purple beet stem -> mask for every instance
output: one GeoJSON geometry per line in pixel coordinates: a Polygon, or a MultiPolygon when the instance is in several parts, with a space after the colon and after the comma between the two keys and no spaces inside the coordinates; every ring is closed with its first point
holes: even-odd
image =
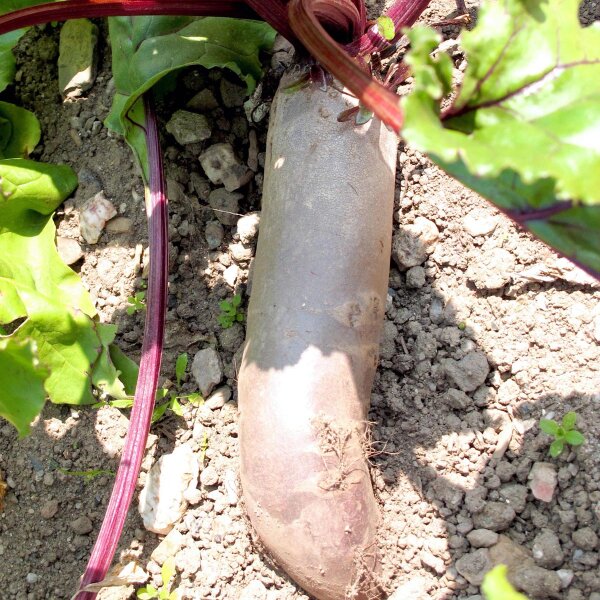
{"type": "Polygon", "coordinates": [[[148,222],[150,255],[146,319],[139,373],[128,432],[111,496],[102,525],[76,596],[76,600],[93,600],[97,593],[80,591],[88,584],[98,582],[104,579],[112,562],[124,525],[135,489],[149,432],[160,370],[163,342],[166,307],[168,266],[168,217],[166,189],[155,114],[151,99],[145,93],[144,98],[149,169],[149,180],[146,203],[148,222]]]}

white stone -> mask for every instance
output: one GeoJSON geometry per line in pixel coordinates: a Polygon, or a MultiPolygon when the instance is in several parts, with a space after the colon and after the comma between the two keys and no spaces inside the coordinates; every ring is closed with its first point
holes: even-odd
{"type": "Polygon", "coordinates": [[[163,455],[151,469],[139,498],[139,511],[146,529],[159,534],[167,534],[178,520],[182,517],[187,507],[187,502],[184,496],[188,488],[196,488],[199,470],[198,458],[188,446],[179,446],[171,454],[163,455]]]}
{"type": "Polygon", "coordinates": [[[80,232],[82,236],[88,244],[96,244],[99,239],[106,224],[106,222],[117,215],[117,211],[114,206],[105,196],[102,190],[92,198],[87,201],[82,208],[80,214],[80,232]]]}
{"type": "Polygon", "coordinates": [[[546,462],[536,462],[533,466],[528,477],[531,490],[535,498],[544,502],[551,502],[557,485],[557,473],[554,465],[546,462]]]}
{"type": "Polygon", "coordinates": [[[214,388],[222,380],[223,374],[220,357],[214,348],[210,347],[201,350],[195,354],[192,364],[191,370],[203,396],[207,397],[214,388]]]}
{"type": "Polygon", "coordinates": [[[497,217],[482,209],[475,209],[463,218],[463,225],[468,234],[474,237],[488,235],[494,231],[498,223],[497,217]]]}
{"type": "Polygon", "coordinates": [[[174,556],[180,549],[183,545],[186,537],[176,529],[172,529],[153,551],[151,557],[155,562],[161,565],[170,557],[174,556]]]}
{"type": "Polygon", "coordinates": [[[239,274],[239,268],[237,265],[233,264],[227,267],[223,273],[223,277],[225,281],[230,287],[234,288],[239,274]]]}
{"type": "Polygon", "coordinates": [[[250,244],[256,237],[259,231],[260,215],[259,211],[258,212],[250,213],[240,218],[237,222],[237,231],[243,244],[250,244]]]}
{"type": "Polygon", "coordinates": [[[81,247],[77,240],[70,238],[59,237],[56,240],[58,253],[60,257],[66,265],[71,265],[78,261],[84,255],[81,247]]]}
{"type": "Polygon", "coordinates": [[[252,172],[238,160],[231,145],[227,143],[219,143],[211,146],[204,152],[200,155],[199,160],[206,175],[213,184],[223,184],[227,191],[234,191],[247,183],[252,176],[252,172]]]}

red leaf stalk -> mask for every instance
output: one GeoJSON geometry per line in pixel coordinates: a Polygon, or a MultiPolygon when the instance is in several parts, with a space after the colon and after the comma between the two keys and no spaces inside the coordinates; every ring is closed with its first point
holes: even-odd
{"type": "MultiPolygon", "coordinates": [[[[149,173],[146,206],[148,220],[150,259],[150,269],[148,281],[147,310],[139,373],[130,421],[130,425],[111,496],[102,525],[80,585],[82,591],[86,585],[104,580],[113,559],[135,489],[148,436],[155,399],[161,362],[166,308],[168,265],[168,217],[166,189],[155,114],[151,99],[147,92],[144,96],[146,120],[145,125],[148,151],[149,173]]],[[[93,600],[97,593],[80,591],[76,596],[76,600],[93,600]]]]}

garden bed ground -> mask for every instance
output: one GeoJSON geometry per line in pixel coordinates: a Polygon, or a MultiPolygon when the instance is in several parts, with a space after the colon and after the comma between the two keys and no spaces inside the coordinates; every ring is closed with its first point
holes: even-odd
{"type": "MultiPolygon", "coordinates": [[[[555,256],[478,197],[435,168],[428,159],[400,145],[395,218],[396,256],[391,269],[384,339],[372,400],[372,474],[383,515],[381,535],[386,583],[398,599],[479,600],[477,584],[490,557],[536,561],[520,579],[533,597],[600,600],[600,368],[600,287],[566,281],[555,256]],[[548,456],[549,437],[538,430],[541,416],[557,416],[575,410],[587,443],[555,460],[548,456]],[[534,499],[528,479],[541,463],[549,463],[559,481],[550,503],[534,499]],[[430,232],[410,247],[399,242],[417,231],[430,232]],[[408,271],[400,266],[421,253],[422,262],[408,271]]],[[[183,418],[170,414],[153,427],[140,485],[154,460],[182,444],[201,454],[207,441],[197,497],[175,528],[182,534],[174,552],[181,598],[288,600],[307,597],[261,553],[245,517],[237,483],[238,465],[236,379],[244,336],[243,323],[224,330],[217,322],[220,301],[246,291],[255,243],[241,244],[235,227],[239,216],[259,210],[267,120],[248,123],[238,87],[222,82],[222,73],[195,70],[181,74],[177,90],[159,109],[163,124],[196,93],[208,87],[219,105],[204,111],[214,127],[211,138],[182,148],[166,131],[163,136],[170,193],[170,280],[163,377],[173,379],[176,355],[214,347],[222,362],[221,396],[202,406],[185,405],[183,418]],[[242,190],[234,214],[213,211],[207,202],[211,187],[197,159],[202,150],[217,142],[230,142],[255,175],[242,190]]],[[[57,214],[58,234],[82,243],[83,257],[74,264],[96,302],[102,321],[118,324],[120,347],[137,360],[141,344],[144,313],[126,314],[127,298],[143,288],[142,268],[147,240],[142,187],[127,146],[102,127],[113,94],[108,47],[101,41],[101,67],[93,88],[81,98],[63,105],[57,93],[57,28],[49,26],[29,32],[18,48],[19,74],[12,95],[41,118],[44,140],[33,156],[45,161],[69,163],[79,175],[80,187],[57,214]],[[78,217],[82,204],[102,189],[118,210],[119,219],[110,224],[97,245],[86,245],[79,236],[78,217]]],[[[0,427],[0,473],[9,486],[0,511],[0,596],[13,599],[68,599],[74,591],[101,522],[128,423],[127,411],[48,405],[30,437],[19,439],[10,425],[0,427]]],[[[130,514],[120,547],[121,562],[134,558],[158,585],[160,566],[150,557],[161,538],[145,530],[135,507],[130,514]]],[[[432,23],[452,13],[453,3],[434,3],[423,19],[432,23]]],[[[134,598],[133,587],[103,591],[101,598],[134,598]]],[[[586,23],[600,19],[598,3],[589,2],[582,15],[586,23]]],[[[262,90],[267,103],[276,83],[269,76],[262,90]]],[[[189,369],[184,389],[197,392],[198,386],[189,369]]]]}

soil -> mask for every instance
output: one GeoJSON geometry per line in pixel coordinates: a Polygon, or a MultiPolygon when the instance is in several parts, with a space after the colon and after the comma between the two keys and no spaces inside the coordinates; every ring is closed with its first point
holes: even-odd
{"type": "MultiPolygon", "coordinates": [[[[372,476],[382,509],[381,539],[385,583],[396,599],[479,600],[478,577],[497,533],[512,548],[534,557],[538,569],[524,585],[531,597],[600,600],[600,424],[600,287],[590,283],[573,283],[573,273],[557,267],[541,282],[538,275],[557,264],[557,257],[472,192],[444,174],[425,157],[400,144],[394,225],[396,238],[420,227],[439,232],[428,239],[422,263],[407,270],[397,255],[391,264],[386,320],[379,367],[372,395],[372,476]],[[558,418],[573,409],[586,442],[554,459],[547,454],[551,439],[539,429],[539,418],[558,418]],[[535,499],[527,479],[539,463],[551,463],[559,482],[550,502],[535,499]],[[557,593],[546,585],[558,572],[561,588],[557,593]]],[[[308,597],[262,553],[245,517],[237,483],[238,466],[236,376],[244,335],[243,322],[225,330],[218,324],[219,302],[240,292],[245,303],[254,242],[241,254],[236,225],[223,225],[224,239],[210,251],[205,228],[221,216],[208,206],[209,184],[197,159],[203,149],[218,142],[231,142],[239,156],[259,163],[239,202],[239,216],[259,210],[267,121],[249,122],[242,108],[220,106],[206,113],[215,125],[210,140],[180,147],[163,126],[200,89],[209,88],[218,100],[224,73],[192,68],[180,74],[177,90],[159,105],[170,198],[170,271],[166,338],[162,375],[174,381],[176,357],[184,351],[192,358],[202,349],[215,348],[222,364],[221,385],[231,389],[232,399],[197,405],[183,402],[183,417],[169,413],[153,427],[139,487],[154,462],[178,446],[189,446],[203,461],[197,495],[175,527],[182,535],[175,557],[181,599],[299,599],[308,597]],[[237,265],[237,278],[223,277],[226,268],[237,265]]],[[[113,95],[109,47],[101,41],[101,65],[93,88],[77,100],[63,103],[58,93],[56,64],[59,28],[48,26],[31,30],[18,46],[18,81],[4,96],[34,111],[42,123],[43,139],[33,158],[70,164],[79,175],[80,187],[55,215],[60,236],[79,240],[85,253],[75,265],[95,301],[101,320],[119,325],[118,345],[132,357],[139,360],[144,313],[127,314],[128,298],[145,287],[143,268],[147,238],[142,184],[127,145],[103,126],[113,95]],[[79,235],[79,211],[84,203],[102,189],[118,210],[120,228],[107,228],[96,245],[87,245],[79,235]]],[[[9,486],[0,511],[0,596],[13,599],[69,599],[75,590],[102,519],[128,424],[128,411],[108,406],[99,409],[48,404],[29,437],[20,440],[9,424],[0,427],[0,474],[9,486]]],[[[135,505],[131,510],[116,558],[124,565],[134,558],[155,585],[161,587],[159,558],[150,558],[163,537],[145,530],[135,505]]],[[[452,2],[434,2],[422,19],[434,23],[455,12],[452,2]]],[[[124,600],[135,597],[134,585],[104,590],[99,597],[124,600]]],[[[587,2],[581,12],[584,23],[600,20],[599,3],[587,2]]],[[[268,105],[278,72],[271,70],[263,85],[262,98],[268,105]]],[[[188,367],[183,392],[198,392],[198,385],[188,367]]],[[[442,29],[447,39],[458,35],[455,27],[442,29]]],[[[455,49],[457,68],[465,58],[455,49]]]]}

